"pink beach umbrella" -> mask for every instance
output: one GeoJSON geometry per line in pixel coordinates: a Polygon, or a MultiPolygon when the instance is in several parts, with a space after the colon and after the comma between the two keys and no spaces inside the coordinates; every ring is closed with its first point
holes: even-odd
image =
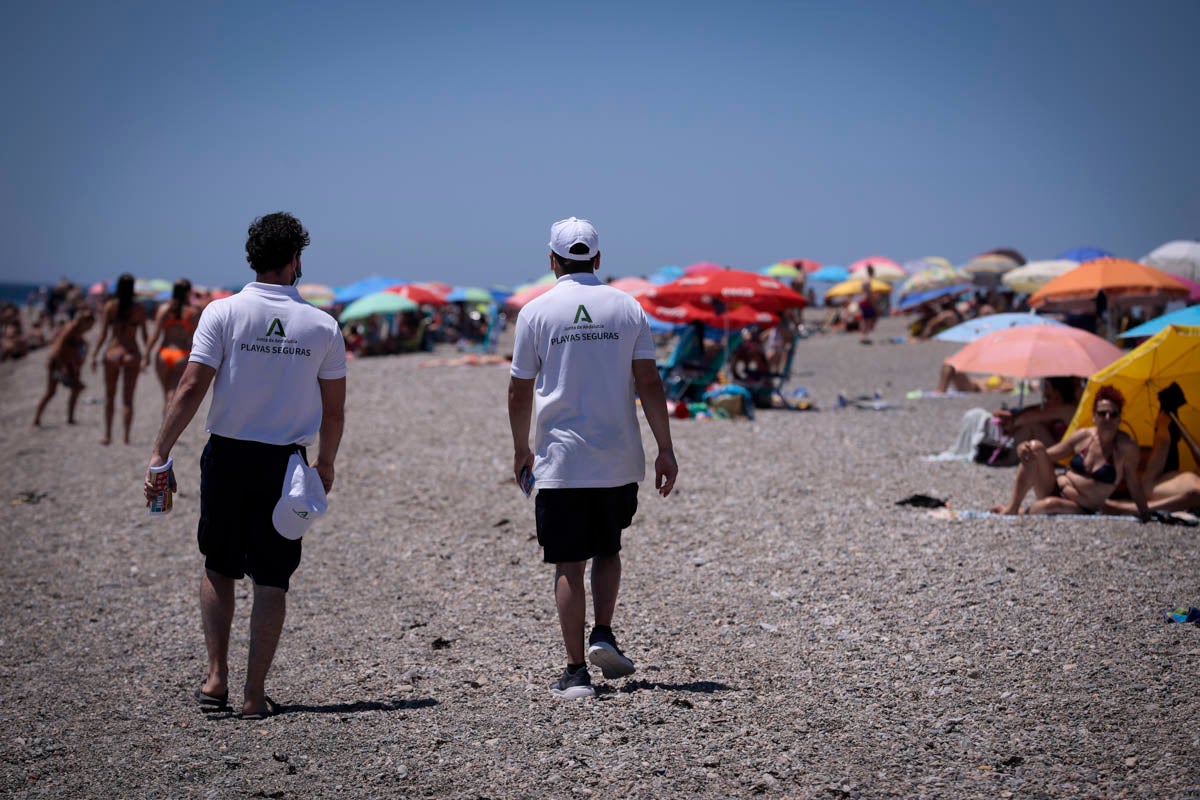
{"type": "Polygon", "coordinates": [[[890,284],[899,283],[909,276],[907,271],[894,261],[883,256],[875,255],[862,259],[850,265],[848,269],[852,277],[861,278],[866,276],[868,266],[874,267],[874,278],[890,284]]]}
{"type": "Polygon", "coordinates": [[[505,306],[519,310],[532,300],[540,296],[554,287],[557,283],[547,283],[543,284],[536,284],[512,295],[504,303],[505,306]]]}
{"type": "Polygon", "coordinates": [[[1007,376],[1021,380],[1055,376],[1090,376],[1122,357],[1123,353],[1118,347],[1095,335],[1076,328],[1056,325],[1037,325],[1003,329],[984,336],[967,345],[945,361],[959,372],[1007,376]]]}
{"type": "Polygon", "coordinates": [[[633,276],[614,279],[609,285],[636,297],[641,293],[653,287],[655,284],[644,278],[633,276]]]}

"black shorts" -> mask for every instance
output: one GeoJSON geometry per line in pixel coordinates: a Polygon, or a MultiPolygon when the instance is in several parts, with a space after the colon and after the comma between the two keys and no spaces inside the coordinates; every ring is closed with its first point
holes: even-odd
{"type": "Polygon", "coordinates": [[[630,525],[637,508],[638,483],[631,483],[623,486],[607,488],[579,488],[539,489],[535,502],[537,535],[539,543],[544,548],[544,563],[580,562],[599,557],[616,555],[621,549],[621,531],[630,525]]]}
{"type": "Polygon", "coordinates": [[[295,445],[279,446],[212,435],[201,456],[200,511],[198,538],[200,552],[206,556],[205,568],[236,580],[248,573],[258,585],[289,589],[289,580],[301,561],[301,540],[287,540],[275,530],[271,514],[280,498],[289,457],[298,450],[307,461],[305,449],[295,445]]]}

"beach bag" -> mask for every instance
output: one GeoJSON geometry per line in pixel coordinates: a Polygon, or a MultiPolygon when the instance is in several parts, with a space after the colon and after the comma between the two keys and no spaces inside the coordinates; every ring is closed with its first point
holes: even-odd
{"type": "Polygon", "coordinates": [[[983,430],[983,436],[976,446],[973,458],[975,463],[991,466],[1006,467],[1015,466],[1019,461],[1012,437],[1008,436],[1004,433],[999,419],[991,416],[983,430]]]}

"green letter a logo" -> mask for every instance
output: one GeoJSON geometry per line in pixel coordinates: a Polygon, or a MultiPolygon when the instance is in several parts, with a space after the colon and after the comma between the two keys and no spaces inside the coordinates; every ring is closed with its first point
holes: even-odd
{"type": "Polygon", "coordinates": [[[265,335],[268,337],[274,336],[287,337],[283,326],[279,318],[275,318],[271,323],[265,335]]]}
{"type": "Polygon", "coordinates": [[[581,304],[579,305],[574,319],[574,323],[577,324],[582,320],[591,324],[592,320],[585,306],[581,304]]]}

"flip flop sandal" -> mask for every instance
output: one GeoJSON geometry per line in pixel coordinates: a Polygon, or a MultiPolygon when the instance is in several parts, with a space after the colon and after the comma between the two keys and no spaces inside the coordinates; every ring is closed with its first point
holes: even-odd
{"type": "Polygon", "coordinates": [[[206,712],[210,712],[229,711],[231,708],[228,703],[228,691],[224,694],[220,696],[215,696],[207,694],[201,689],[197,689],[194,694],[194,698],[201,711],[206,712]]]}
{"type": "Polygon", "coordinates": [[[260,721],[282,713],[285,708],[268,697],[264,697],[264,711],[248,714],[243,713],[239,715],[239,719],[250,721],[260,721]]]}

